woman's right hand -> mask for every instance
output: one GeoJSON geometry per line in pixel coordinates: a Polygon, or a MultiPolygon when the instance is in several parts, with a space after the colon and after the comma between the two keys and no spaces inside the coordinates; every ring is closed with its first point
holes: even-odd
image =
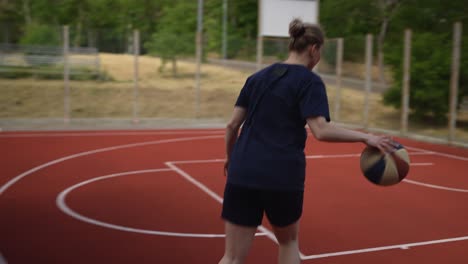
{"type": "Polygon", "coordinates": [[[397,143],[394,142],[391,137],[387,136],[380,136],[369,134],[368,133],[368,137],[365,142],[368,146],[375,147],[379,149],[382,153],[391,153],[395,151],[396,149],[397,143]]]}

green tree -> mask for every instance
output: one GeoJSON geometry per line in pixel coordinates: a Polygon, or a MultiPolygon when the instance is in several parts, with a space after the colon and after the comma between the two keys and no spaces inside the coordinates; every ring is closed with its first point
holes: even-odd
{"type": "MultiPolygon", "coordinates": [[[[460,20],[466,29],[468,25],[468,6],[464,0],[445,1],[433,0],[356,0],[352,1],[342,0],[321,0],[320,21],[324,27],[328,37],[345,37],[345,59],[354,61],[363,58],[363,34],[370,33],[377,35],[377,53],[382,77],[383,69],[382,57],[391,70],[394,82],[392,86],[385,95],[385,103],[400,108],[403,50],[402,46],[404,29],[409,28],[413,30],[413,37],[411,79],[411,94],[410,103],[414,116],[421,118],[431,117],[435,120],[444,120],[448,109],[448,99],[451,64],[452,40],[453,23],[460,20]]],[[[460,79],[460,98],[468,93],[467,67],[468,47],[465,42],[468,30],[464,30],[460,79]]]]}
{"type": "MultiPolygon", "coordinates": [[[[386,53],[386,63],[391,66],[394,80],[394,84],[385,94],[384,103],[399,108],[401,103],[402,69],[403,56],[402,39],[404,29],[409,28],[413,29],[411,66],[411,82],[410,105],[413,116],[419,119],[432,120],[436,122],[445,122],[448,111],[449,93],[451,70],[453,26],[454,21],[460,21],[468,27],[468,7],[461,1],[455,1],[441,2],[433,0],[426,1],[416,0],[408,0],[403,2],[394,19],[393,28],[390,30],[388,40],[385,47],[386,53]]],[[[465,29],[462,44],[462,49],[459,88],[459,99],[468,94],[468,35],[465,29]]]]}
{"type": "MultiPolygon", "coordinates": [[[[174,76],[177,72],[177,58],[188,56],[193,56],[195,52],[195,39],[197,20],[197,9],[198,5],[197,1],[177,1],[171,5],[166,5],[158,21],[156,31],[145,45],[151,54],[161,57],[163,61],[160,70],[163,70],[167,62],[172,62],[174,76]]],[[[240,40],[245,39],[255,39],[256,35],[256,30],[248,31],[256,26],[256,8],[245,12],[245,8],[249,7],[253,3],[257,5],[255,1],[247,0],[229,1],[229,15],[228,35],[230,40],[236,38],[240,40]],[[242,26],[246,25],[247,31],[242,26]],[[242,11],[247,14],[245,17],[242,11]],[[237,27],[240,23],[242,27],[237,27]]],[[[203,46],[204,56],[211,52],[219,54],[221,52],[222,16],[222,1],[218,0],[204,0],[203,28],[203,46]]],[[[244,45],[236,46],[228,45],[231,50],[239,50],[251,48],[252,45],[247,45],[248,41],[243,41],[244,45]]]]}
{"type": "Polygon", "coordinates": [[[195,37],[197,22],[197,2],[193,1],[181,1],[172,6],[166,6],[163,10],[163,14],[160,20],[159,26],[157,30],[152,36],[145,46],[151,54],[161,57],[162,63],[159,70],[163,71],[165,65],[168,61],[172,62],[173,75],[177,76],[177,59],[183,56],[193,55],[195,51],[195,37]]]}
{"type": "Polygon", "coordinates": [[[20,40],[20,44],[26,45],[30,45],[59,46],[61,41],[60,38],[60,32],[58,28],[51,27],[47,25],[32,23],[26,26],[24,34],[20,40]]]}
{"type": "Polygon", "coordinates": [[[13,43],[19,40],[18,39],[14,32],[18,32],[20,27],[24,22],[21,17],[21,15],[17,8],[17,3],[13,1],[9,1],[5,0],[6,1],[0,1],[0,27],[1,33],[0,38],[0,42],[7,43],[13,43]]]}
{"type": "Polygon", "coordinates": [[[379,33],[381,26],[381,12],[378,5],[380,0],[375,0],[371,1],[365,0],[322,0],[320,3],[320,22],[326,34],[326,38],[336,38],[340,37],[345,38],[344,44],[345,48],[344,59],[350,61],[362,61],[364,57],[364,51],[365,35],[370,33],[375,35],[379,33]]]}
{"type": "Polygon", "coordinates": [[[371,1],[367,0],[355,0],[351,1],[347,0],[320,0],[320,23],[324,29],[328,38],[346,37],[371,33],[375,34],[379,32],[380,21],[379,17],[380,13],[377,4],[376,0],[371,1]]]}
{"type": "Polygon", "coordinates": [[[231,0],[227,2],[229,6],[228,13],[228,47],[227,54],[228,58],[242,57],[248,59],[255,56],[256,52],[256,41],[258,26],[257,18],[258,14],[258,4],[257,0],[231,0]]]}

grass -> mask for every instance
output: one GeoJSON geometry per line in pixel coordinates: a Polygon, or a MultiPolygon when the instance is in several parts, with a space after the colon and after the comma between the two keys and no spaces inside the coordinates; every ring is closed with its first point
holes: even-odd
{"type": "MultiPolygon", "coordinates": [[[[140,117],[159,118],[195,118],[195,105],[197,92],[195,88],[195,65],[189,62],[178,61],[178,77],[173,78],[170,63],[164,72],[158,72],[161,62],[158,58],[146,56],[140,56],[139,63],[138,112],[140,117]]],[[[133,82],[133,57],[129,55],[105,54],[100,54],[102,70],[111,77],[111,81],[70,81],[71,118],[96,118],[100,117],[123,118],[130,118],[133,114],[134,87],[133,82]]],[[[62,80],[39,80],[31,78],[21,79],[0,79],[0,118],[58,118],[63,117],[64,101],[64,85],[62,80]]],[[[226,120],[230,117],[235,100],[246,79],[253,72],[228,69],[213,65],[203,65],[200,95],[200,108],[199,117],[206,118],[220,118],[226,120]]],[[[399,129],[400,115],[399,111],[383,105],[380,93],[371,93],[370,98],[369,126],[395,130],[399,129]]],[[[339,122],[361,124],[363,119],[364,93],[358,90],[344,87],[341,93],[341,108],[339,122]]],[[[409,126],[415,132],[435,136],[447,136],[447,128],[428,124],[418,123],[409,126]]],[[[333,116],[336,87],[331,86],[327,87],[330,103],[330,107],[333,116]]],[[[468,130],[458,129],[457,134],[460,138],[468,139],[468,130]]]]}

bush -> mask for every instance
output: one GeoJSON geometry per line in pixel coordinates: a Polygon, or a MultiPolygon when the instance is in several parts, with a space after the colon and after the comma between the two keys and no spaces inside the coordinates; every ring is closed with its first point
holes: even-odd
{"type": "Polygon", "coordinates": [[[227,59],[236,59],[255,60],[256,56],[256,46],[257,44],[256,39],[247,38],[235,33],[231,33],[233,34],[228,35],[228,40],[227,59]]]}
{"type": "Polygon", "coordinates": [[[59,46],[61,41],[60,36],[60,31],[53,27],[45,25],[37,24],[31,24],[26,26],[24,33],[20,40],[20,44],[25,45],[32,45],[53,46],[59,46]]]}
{"type": "Polygon", "coordinates": [[[26,26],[24,34],[20,40],[20,44],[25,45],[33,45],[39,47],[34,49],[28,48],[28,52],[25,52],[24,57],[25,61],[30,65],[35,66],[44,66],[53,65],[60,61],[62,55],[51,53],[44,53],[43,48],[49,46],[60,46],[60,37],[59,32],[52,27],[46,25],[36,24],[31,24],[26,26]]]}

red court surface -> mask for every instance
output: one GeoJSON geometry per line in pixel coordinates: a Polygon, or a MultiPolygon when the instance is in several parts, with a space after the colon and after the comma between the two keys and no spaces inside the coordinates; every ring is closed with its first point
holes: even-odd
{"type": "MultiPolygon", "coordinates": [[[[217,263],[224,250],[223,224],[220,214],[225,177],[223,176],[224,140],[223,130],[160,130],[152,131],[9,132],[0,132],[0,263],[217,263]]],[[[411,161],[411,169],[405,181],[393,187],[381,187],[370,184],[361,174],[359,168],[359,155],[364,146],[358,143],[353,144],[321,143],[309,137],[306,149],[308,159],[304,212],[301,222],[300,247],[303,263],[400,263],[468,263],[468,150],[398,139],[409,150],[411,161]]],[[[276,263],[277,249],[268,224],[265,220],[264,225],[260,227],[247,263],[276,263]]]]}

